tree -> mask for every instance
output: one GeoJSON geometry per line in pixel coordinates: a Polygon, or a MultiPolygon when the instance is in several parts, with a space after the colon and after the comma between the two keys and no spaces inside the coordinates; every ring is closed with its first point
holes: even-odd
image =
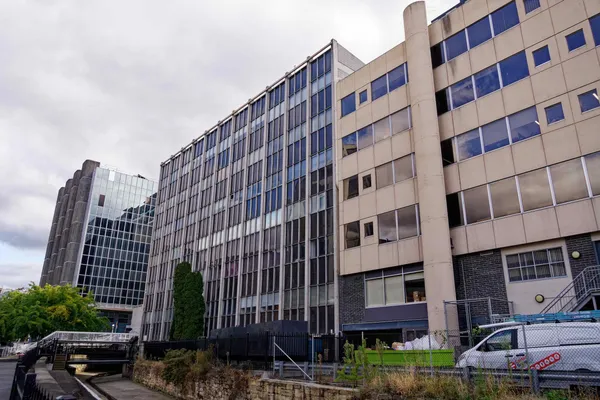
{"type": "Polygon", "coordinates": [[[30,337],[34,339],[40,339],[55,331],[102,331],[110,329],[108,319],[99,315],[92,293],[81,294],[79,288],[68,285],[62,286],[54,286],[48,285],[41,287],[32,283],[27,290],[10,292],[0,299],[0,341],[10,341],[30,337]]]}
{"type": "Polygon", "coordinates": [[[195,339],[203,335],[204,325],[205,302],[203,295],[203,278],[201,272],[192,272],[191,265],[187,262],[182,262],[176,266],[174,275],[173,288],[174,309],[173,320],[170,335],[172,340],[178,340],[195,339]]]}

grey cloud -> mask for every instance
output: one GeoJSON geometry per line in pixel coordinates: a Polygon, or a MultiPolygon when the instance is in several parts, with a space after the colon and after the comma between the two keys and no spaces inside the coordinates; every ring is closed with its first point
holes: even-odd
{"type": "Polygon", "coordinates": [[[7,263],[5,264],[0,264],[0,287],[9,288],[16,288],[27,287],[30,282],[39,283],[39,277],[41,270],[41,266],[30,264],[17,264],[7,263]]]}

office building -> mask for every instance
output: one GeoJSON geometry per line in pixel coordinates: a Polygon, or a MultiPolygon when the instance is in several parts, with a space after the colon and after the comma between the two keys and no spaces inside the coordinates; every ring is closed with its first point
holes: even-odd
{"type": "Polygon", "coordinates": [[[102,313],[110,319],[115,331],[124,331],[126,326],[131,323],[131,314],[134,307],[142,304],[149,255],[156,196],[156,183],[139,175],[135,176],[125,174],[109,168],[101,167],[98,162],[86,160],[83,164],[59,191],[40,281],[40,285],[58,285],[69,284],[92,291],[102,313]]]}
{"type": "Polygon", "coordinates": [[[405,41],[337,83],[335,149],[339,194],[340,326],[344,332],[396,333],[400,341],[428,328],[434,330],[465,328],[465,319],[484,321],[491,314],[529,314],[596,308],[600,274],[597,266],[600,235],[600,98],[600,2],[596,0],[472,0],[461,3],[428,25],[424,2],[413,3],[404,10],[405,41]],[[470,316],[465,314],[467,300],[473,305],[470,316]]]}
{"type": "Polygon", "coordinates": [[[337,330],[337,276],[336,271],[337,229],[334,152],[333,145],[335,118],[335,82],[364,64],[336,42],[332,41],[315,54],[306,58],[294,68],[161,164],[156,221],[144,305],[143,338],[150,340],[168,339],[173,313],[173,271],[178,262],[189,261],[195,271],[203,272],[206,307],[205,326],[207,335],[211,330],[281,319],[307,321],[311,332],[328,332],[337,330]]]}

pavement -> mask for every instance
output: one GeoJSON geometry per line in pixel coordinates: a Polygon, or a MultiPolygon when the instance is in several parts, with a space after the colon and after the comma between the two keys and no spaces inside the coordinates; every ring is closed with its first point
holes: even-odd
{"type": "Polygon", "coordinates": [[[173,400],[172,397],[156,392],[141,385],[137,384],[126,378],[121,377],[121,375],[115,375],[106,377],[94,378],[92,381],[93,385],[105,396],[112,400],[173,400]]]}
{"type": "Polygon", "coordinates": [[[0,399],[8,399],[10,395],[13,380],[16,366],[16,362],[0,362],[0,399]]]}

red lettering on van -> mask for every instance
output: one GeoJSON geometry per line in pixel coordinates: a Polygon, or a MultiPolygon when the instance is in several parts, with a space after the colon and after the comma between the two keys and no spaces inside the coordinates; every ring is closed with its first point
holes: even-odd
{"type": "Polygon", "coordinates": [[[531,369],[542,370],[543,370],[556,363],[561,360],[561,355],[558,353],[554,353],[536,362],[530,366],[531,369]]]}

